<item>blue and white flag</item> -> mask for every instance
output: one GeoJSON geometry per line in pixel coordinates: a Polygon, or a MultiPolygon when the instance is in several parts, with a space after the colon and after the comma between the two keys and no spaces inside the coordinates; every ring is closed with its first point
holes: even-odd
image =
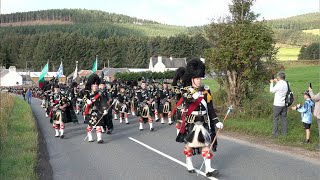
{"type": "Polygon", "coordinates": [[[63,68],[62,61],[61,63],[58,70],[56,74],[56,77],[59,78],[63,75],[63,68]]]}

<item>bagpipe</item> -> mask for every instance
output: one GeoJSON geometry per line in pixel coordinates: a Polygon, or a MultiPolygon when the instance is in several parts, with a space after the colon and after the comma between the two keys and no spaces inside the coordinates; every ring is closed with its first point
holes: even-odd
{"type": "Polygon", "coordinates": [[[150,114],[150,108],[147,102],[147,100],[145,100],[139,104],[138,107],[138,111],[139,115],[143,118],[148,118],[150,114]]]}
{"type": "Polygon", "coordinates": [[[164,99],[160,99],[160,102],[163,107],[162,109],[162,113],[168,113],[170,110],[171,112],[170,107],[170,103],[168,102],[168,98],[162,98],[164,99]]]}

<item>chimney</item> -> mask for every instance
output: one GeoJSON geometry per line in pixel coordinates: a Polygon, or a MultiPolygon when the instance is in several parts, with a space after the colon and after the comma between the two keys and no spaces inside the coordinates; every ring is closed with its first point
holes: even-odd
{"type": "Polygon", "coordinates": [[[9,72],[16,72],[16,67],[14,66],[10,66],[9,68],[9,72]]]}
{"type": "Polygon", "coordinates": [[[171,62],[173,59],[173,57],[171,55],[170,58],[171,62]]]}
{"type": "Polygon", "coordinates": [[[162,56],[158,56],[158,62],[161,62],[162,64],[162,56]]]}

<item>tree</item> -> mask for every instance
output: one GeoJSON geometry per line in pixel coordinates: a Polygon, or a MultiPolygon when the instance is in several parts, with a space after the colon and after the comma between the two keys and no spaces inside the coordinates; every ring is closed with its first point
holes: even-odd
{"type": "Polygon", "coordinates": [[[217,73],[223,75],[220,82],[226,89],[228,97],[228,103],[237,106],[241,106],[241,102],[246,98],[253,98],[259,90],[263,89],[267,81],[271,76],[271,70],[276,70],[275,55],[277,51],[275,47],[275,42],[272,36],[273,33],[271,29],[262,22],[255,21],[257,16],[250,9],[253,4],[254,0],[233,0],[231,5],[229,5],[231,16],[218,23],[213,22],[205,29],[207,37],[209,40],[212,46],[206,53],[206,66],[208,67],[217,73]]]}
{"type": "Polygon", "coordinates": [[[320,44],[319,42],[317,43],[313,43],[307,46],[302,46],[298,57],[299,60],[319,60],[320,58],[320,44]]]}

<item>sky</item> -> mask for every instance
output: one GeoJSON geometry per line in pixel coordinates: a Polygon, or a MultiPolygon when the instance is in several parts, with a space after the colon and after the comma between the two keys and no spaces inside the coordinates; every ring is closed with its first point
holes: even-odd
{"type": "MultiPolygon", "coordinates": [[[[231,2],[231,0],[0,0],[1,7],[0,8],[2,14],[51,9],[61,9],[66,8],[71,9],[81,9],[100,10],[113,13],[123,14],[143,19],[153,20],[164,24],[190,26],[209,24],[211,20],[228,15],[228,6],[231,2]]],[[[256,1],[252,9],[255,13],[260,13],[260,19],[264,18],[267,20],[281,18],[307,13],[316,12],[320,12],[320,0],[256,0],[256,1]]]]}

